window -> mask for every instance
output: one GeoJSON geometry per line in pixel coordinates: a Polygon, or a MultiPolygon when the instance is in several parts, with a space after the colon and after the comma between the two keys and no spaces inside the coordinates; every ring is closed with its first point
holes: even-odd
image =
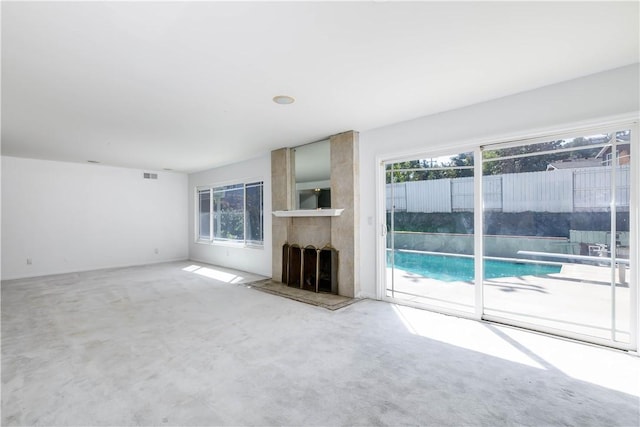
{"type": "Polygon", "coordinates": [[[199,219],[199,229],[198,238],[201,240],[210,240],[211,236],[210,230],[211,230],[210,224],[211,214],[210,216],[211,208],[211,193],[210,189],[198,191],[199,219]]]}
{"type": "Polygon", "coordinates": [[[263,181],[248,183],[243,183],[207,188],[198,190],[199,222],[197,235],[199,241],[218,242],[230,242],[262,246],[264,238],[263,231],[263,181]]]}
{"type": "Polygon", "coordinates": [[[214,231],[213,240],[218,241],[240,241],[244,240],[244,184],[239,184],[213,188],[213,213],[214,231]]]}
{"type": "Polygon", "coordinates": [[[249,244],[262,245],[264,240],[263,227],[263,182],[255,182],[246,185],[245,188],[246,195],[245,214],[245,218],[246,242],[249,244]]]}

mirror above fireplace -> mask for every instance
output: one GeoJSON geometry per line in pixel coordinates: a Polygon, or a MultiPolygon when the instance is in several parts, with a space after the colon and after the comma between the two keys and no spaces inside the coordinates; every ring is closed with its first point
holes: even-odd
{"type": "Polygon", "coordinates": [[[330,144],[329,140],[320,141],[292,148],[294,169],[293,170],[295,181],[294,203],[295,209],[299,210],[316,209],[326,209],[331,208],[331,175],[330,144]]]}

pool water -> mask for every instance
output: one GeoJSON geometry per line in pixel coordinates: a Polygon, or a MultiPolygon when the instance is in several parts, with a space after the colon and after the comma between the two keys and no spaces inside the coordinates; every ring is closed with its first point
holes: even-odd
{"type": "MultiPolygon", "coordinates": [[[[472,258],[443,255],[437,255],[399,251],[395,251],[395,267],[422,276],[447,282],[460,281],[474,281],[474,259],[472,258]]],[[[559,273],[561,267],[556,265],[518,263],[494,260],[484,260],[484,271],[485,279],[531,275],[542,275],[559,273]]],[[[391,267],[391,252],[387,252],[387,267],[391,267]]]]}

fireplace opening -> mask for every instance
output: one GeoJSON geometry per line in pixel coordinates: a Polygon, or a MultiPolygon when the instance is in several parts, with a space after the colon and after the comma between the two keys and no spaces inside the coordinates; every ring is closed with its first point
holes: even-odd
{"type": "Polygon", "coordinates": [[[337,272],[338,274],[338,251],[328,245],[321,249],[311,245],[309,245],[303,248],[299,245],[295,244],[290,245],[285,243],[282,254],[282,282],[289,286],[316,292],[338,293],[337,272]]]}
{"type": "Polygon", "coordinates": [[[283,278],[283,283],[287,283],[289,286],[300,287],[302,282],[301,280],[302,256],[302,248],[298,245],[284,245],[289,246],[287,250],[288,251],[287,264],[285,269],[283,265],[283,272],[287,271],[287,277],[285,282],[283,278]]]}
{"type": "Polygon", "coordinates": [[[337,294],[338,255],[338,251],[332,248],[319,250],[318,287],[318,292],[328,292],[337,294]]]}
{"type": "Polygon", "coordinates": [[[302,275],[302,284],[301,288],[310,291],[319,292],[316,290],[318,273],[317,275],[318,263],[318,250],[313,246],[308,246],[304,248],[303,254],[302,275]]]}

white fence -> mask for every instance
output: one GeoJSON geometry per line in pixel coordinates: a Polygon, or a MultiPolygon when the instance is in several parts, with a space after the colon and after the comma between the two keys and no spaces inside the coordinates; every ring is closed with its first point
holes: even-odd
{"type": "MultiPolygon", "coordinates": [[[[484,208],[488,210],[511,212],[535,211],[542,212],[568,212],[604,211],[609,209],[612,183],[611,167],[595,167],[582,169],[573,169],[485,176],[483,180],[484,208]]],[[[436,213],[441,212],[472,211],[474,203],[474,192],[473,177],[404,182],[386,185],[386,202],[387,210],[394,206],[396,211],[436,213]]],[[[620,166],[616,171],[616,205],[619,210],[628,210],[630,195],[630,170],[628,166],[620,166]]]]}

